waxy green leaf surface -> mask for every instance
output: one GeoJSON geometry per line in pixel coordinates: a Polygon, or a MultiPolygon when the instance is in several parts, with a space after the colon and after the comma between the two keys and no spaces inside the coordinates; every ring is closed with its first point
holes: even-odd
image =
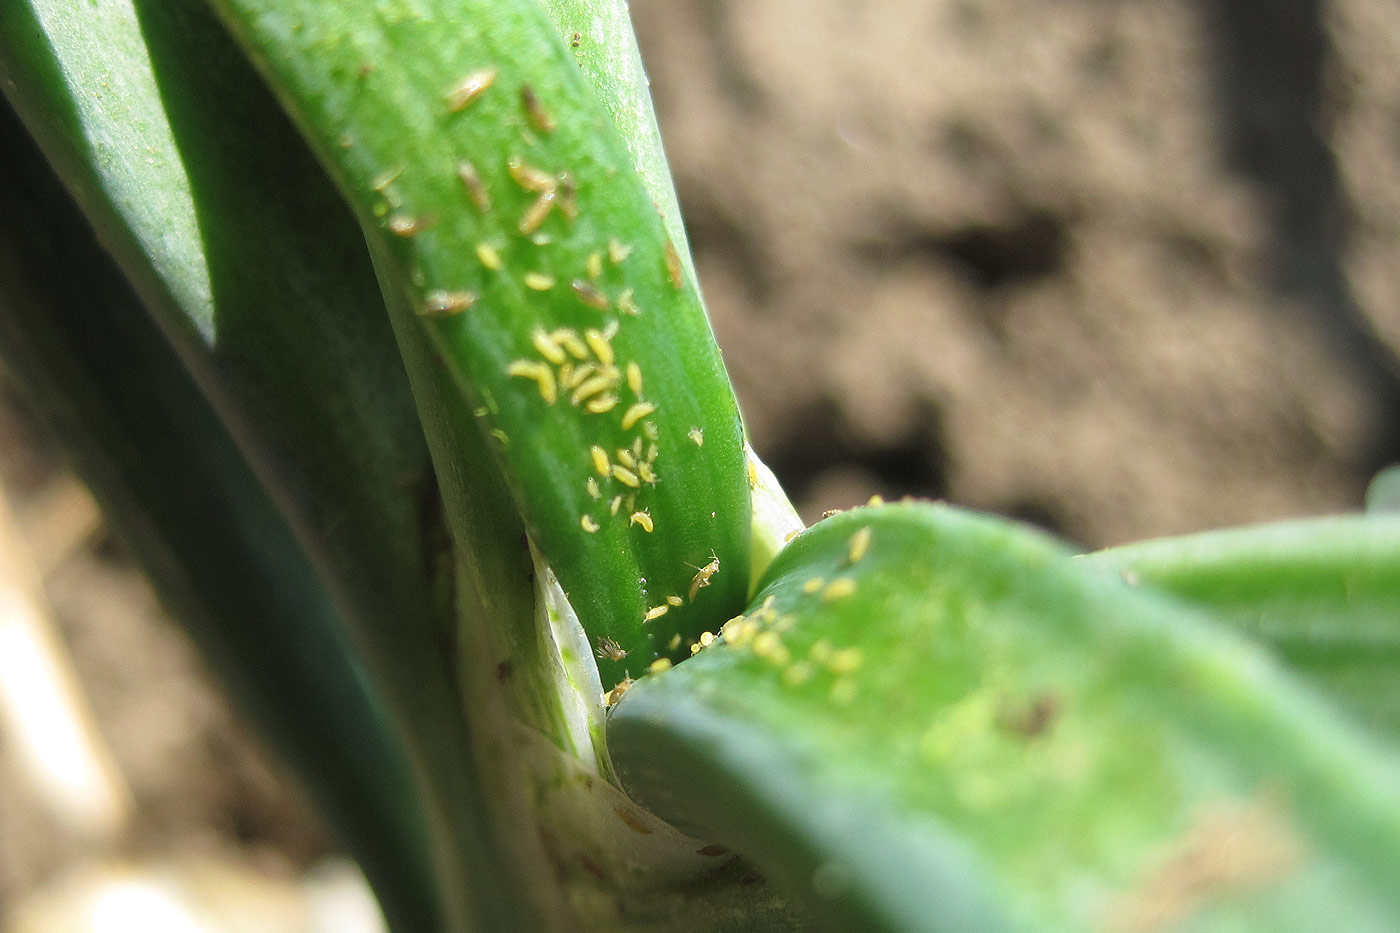
{"type": "Polygon", "coordinates": [[[343,845],[360,863],[396,931],[437,930],[442,922],[422,811],[403,748],[346,637],[344,623],[305,554],[221,424],[4,102],[0,100],[0,157],[7,183],[0,192],[0,302],[0,355],[7,377],[22,388],[32,411],[63,444],[72,464],[101,504],[107,524],[133,554],[232,696],[238,710],[296,775],[343,845]]]}
{"type": "Polygon", "coordinates": [[[542,9],[535,2],[391,2],[347,4],[261,0],[218,0],[217,5],[259,63],[382,249],[381,273],[413,296],[413,307],[493,448],[522,516],[593,640],[605,689],[663,656],[680,658],[708,623],[738,609],[747,587],[749,501],[739,416],[724,370],[689,274],[645,188],[631,170],[632,157],[542,9]]]}
{"type": "Polygon", "coordinates": [[[1120,571],[1128,581],[1166,593],[1203,609],[1272,649],[1287,665],[1307,681],[1392,740],[1400,736],[1400,550],[1400,514],[1378,513],[1276,523],[1137,543],[1086,556],[1083,560],[1120,571]]]}
{"type": "Polygon", "coordinates": [[[611,714],[608,737],[620,778],[640,800],[679,825],[737,847],[839,930],[864,930],[1385,930],[1400,924],[1400,806],[1395,759],[1372,751],[1361,735],[1278,669],[1265,654],[1169,601],[1127,586],[1116,574],[1085,566],[1052,541],[1008,523],[942,507],[905,505],[852,511],[823,521],[794,541],[771,566],[746,617],[726,623],[722,637],[693,659],[633,687],[611,714]]]}
{"type": "MultiPolygon", "coordinates": [[[[87,4],[29,0],[0,6],[0,82],[19,115],[191,377],[143,374],[134,355],[126,379],[151,379],[160,402],[192,418],[217,417],[215,441],[230,440],[246,465],[230,465],[229,477],[254,475],[289,528],[339,617],[309,612],[299,617],[303,659],[328,639],[348,639],[367,677],[337,689],[370,692],[405,753],[415,798],[390,801],[410,814],[396,832],[419,849],[411,864],[430,862],[436,874],[382,893],[403,927],[465,929],[481,918],[529,915],[539,901],[503,870],[461,707],[441,645],[456,620],[449,587],[453,569],[421,426],[359,227],[285,116],[209,10],[198,4],[108,0],[87,4]],[[315,627],[340,621],[348,631],[326,632],[315,627]],[[181,401],[182,391],[199,392],[204,398],[181,401]]],[[[159,410],[124,412],[142,432],[111,426],[113,442],[139,447],[157,442],[159,410]]],[[[227,575],[257,574],[268,557],[258,552],[226,566],[227,575]]],[[[264,703],[285,702],[253,671],[240,671],[244,684],[265,688],[264,703]]],[[[529,587],[527,560],[518,579],[500,579],[498,588],[529,587]]],[[[274,604],[318,586],[290,583],[274,604]]],[[[376,879],[391,879],[393,871],[365,863],[376,879]]],[[[210,511],[238,509],[238,501],[223,501],[210,511]]],[[[508,502],[499,502],[507,524],[515,517],[508,502]]],[[[146,355],[153,367],[174,361],[146,355]]],[[[385,760],[389,777],[402,764],[385,760]]],[[[81,320],[81,304],[64,309],[81,320]]],[[[150,328],[137,321],[132,339],[150,328]]],[[[210,486],[209,496],[234,495],[210,486]]]]}

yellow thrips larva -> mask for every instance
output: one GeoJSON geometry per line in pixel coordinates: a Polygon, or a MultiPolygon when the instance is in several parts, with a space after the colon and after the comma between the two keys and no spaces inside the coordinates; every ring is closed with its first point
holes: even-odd
{"type": "Polygon", "coordinates": [[[445,94],[449,112],[458,112],[466,108],[483,94],[493,83],[497,75],[497,68],[489,67],[472,72],[449,89],[445,94]]]}
{"type": "Polygon", "coordinates": [[[644,614],[644,622],[650,622],[665,615],[670,610],[668,605],[663,604],[651,608],[644,614]]]}
{"type": "Polygon", "coordinates": [[[587,360],[589,356],[589,351],[587,346],[579,337],[576,331],[570,328],[561,328],[552,333],[553,338],[571,354],[579,360],[587,360]]]}
{"type": "Polygon", "coordinates": [[[599,636],[595,653],[600,659],[617,660],[621,660],[625,658],[627,654],[616,641],[606,636],[599,636]]]}
{"type": "Polygon", "coordinates": [[[547,404],[553,404],[557,398],[557,388],[553,370],[543,362],[527,360],[517,360],[508,365],[507,372],[509,376],[527,378],[531,379],[537,383],[541,396],[547,404]]]}
{"type": "Polygon", "coordinates": [[[621,429],[630,430],[639,421],[657,410],[657,406],[650,402],[637,402],[630,406],[624,414],[621,420],[621,429]]]}
{"type": "Polygon", "coordinates": [[[617,304],[619,311],[632,316],[636,316],[640,314],[640,307],[635,303],[634,290],[630,288],[626,288],[618,295],[617,304]]]}
{"type": "Polygon", "coordinates": [[[757,487],[759,478],[756,464],[750,459],[747,464],[747,468],[748,482],[751,490],[757,487]]]}
{"type": "Polygon", "coordinates": [[[678,607],[684,604],[683,598],[677,595],[668,595],[666,598],[666,602],[673,607],[678,607]]]}
{"type": "Polygon", "coordinates": [[[650,440],[655,441],[659,439],[659,430],[653,421],[645,421],[642,426],[643,432],[650,440]]]}
{"type": "Polygon", "coordinates": [[[522,280],[526,287],[538,291],[547,291],[553,288],[555,284],[555,279],[547,274],[536,272],[528,272],[523,275],[522,280]]]}
{"type": "Polygon", "coordinates": [[[417,218],[400,213],[389,216],[387,223],[387,227],[390,232],[401,237],[410,237],[415,235],[423,229],[424,224],[417,218]]]}
{"type": "Polygon", "coordinates": [[[611,515],[616,516],[619,512],[623,504],[623,496],[618,495],[611,500],[609,508],[611,515]]]}
{"type": "Polygon", "coordinates": [[[635,470],[637,465],[637,461],[632,452],[624,448],[618,448],[615,452],[618,460],[624,467],[635,470]]]}
{"type": "Polygon", "coordinates": [[[611,466],[606,452],[601,446],[591,446],[590,453],[594,467],[600,475],[606,477],[609,475],[611,466]]]}
{"type": "Polygon", "coordinates": [[[688,433],[689,439],[698,447],[702,447],[704,442],[704,434],[703,429],[697,426],[692,426],[688,433]]]}
{"type": "Polygon", "coordinates": [[[602,495],[600,486],[595,478],[590,476],[586,480],[586,488],[591,498],[596,499],[600,499],[602,495]]]}
{"type": "Polygon", "coordinates": [[[814,669],[810,663],[805,661],[799,661],[788,666],[783,672],[782,679],[785,686],[799,686],[808,681],[812,677],[814,669]]]}
{"type": "Polygon", "coordinates": [[[631,247],[623,244],[621,241],[614,237],[609,239],[608,246],[608,256],[610,261],[614,264],[618,264],[627,258],[631,251],[631,247]]]}
{"type": "Polygon", "coordinates": [[[601,252],[595,251],[587,256],[586,265],[586,270],[589,279],[595,281],[600,278],[603,272],[603,257],[601,252]]]}
{"type": "Polygon", "coordinates": [[[575,220],[578,215],[577,186],[571,172],[563,171],[557,177],[560,211],[570,220],[575,220]]]}
{"type": "Polygon", "coordinates": [[[609,300],[606,294],[590,283],[581,279],[573,279],[570,284],[572,289],[579,299],[589,306],[599,310],[607,310],[609,306],[609,300]]]}
{"type": "Polygon", "coordinates": [[[650,463],[646,462],[638,463],[637,472],[638,476],[641,481],[649,484],[655,484],[659,479],[652,468],[650,463]]]}
{"type": "Polygon", "coordinates": [[[554,204],[556,195],[554,189],[550,189],[543,192],[531,205],[522,216],[518,224],[518,229],[521,234],[530,234],[534,232],[543,224],[554,204]]]}
{"type": "Polygon", "coordinates": [[[668,276],[674,287],[678,289],[683,288],[684,282],[681,261],[674,243],[668,238],[665,245],[665,263],[668,276]]]}
{"type": "Polygon", "coordinates": [[[578,405],[587,399],[611,388],[615,385],[615,380],[610,378],[605,373],[587,379],[572,391],[570,398],[571,404],[578,405]]]}
{"type": "Polygon", "coordinates": [[[826,661],[827,668],[833,673],[838,675],[852,673],[863,665],[863,652],[859,647],[853,646],[835,651],[826,661]]]}
{"type": "Polygon", "coordinates": [[[828,584],[822,593],[822,600],[827,601],[833,601],[851,595],[856,592],[857,586],[855,579],[844,577],[834,580],[828,584]]]}
{"type": "Polygon", "coordinates": [[[634,488],[640,488],[640,482],[637,475],[631,471],[619,465],[613,464],[610,470],[612,476],[620,482],[629,487],[634,488]]]}
{"type": "Polygon", "coordinates": [[[653,442],[648,445],[646,455],[646,461],[649,465],[655,462],[659,455],[659,448],[657,444],[653,442]]]}
{"type": "Polygon", "coordinates": [[[483,266],[490,270],[494,271],[499,270],[502,266],[502,259],[495,247],[488,243],[482,242],[476,245],[475,250],[477,255],[483,266]]]}
{"type": "Polygon", "coordinates": [[[654,530],[654,523],[651,517],[647,511],[643,510],[632,513],[629,524],[636,524],[641,526],[645,532],[650,533],[654,530]]]}
{"type": "Polygon", "coordinates": [[[541,105],[531,85],[523,84],[520,90],[521,101],[525,111],[527,119],[533,127],[545,133],[551,133],[556,127],[556,123],[552,117],[541,105]]]}
{"type": "Polygon", "coordinates": [[[535,329],[531,335],[531,342],[539,353],[550,362],[556,365],[562,365],[567,363],[568,357],[552,335],[541,329],[535,329]]]}
{"type": "Polygon", "coordinates": [[[607,394],[589,400],[586,404],[586,410],[591,413],[596,414],[603,414],[613,409],[618,403],[618,397],[613,394],[607,394]]]}
{"type": "Polygon", "coordinates": [[[608,367],[614,363],[615,355],[608,338],[600,331],[593,329],[587,329],[584,333],[584,339],[593,352],[598,361],[608,367]]]}
{"type": "Polygon", "coordinates": [[[640,367],[635,361],[629,361],[626,365],[626,378],[629,387],[634,394],[640,397],[643,390],[643,379],[640,367]]]}
{"type": "Polygon", "coordinates": [[[611,690],[602,697],[604,705],[610,707],[616,704],[633,684],[635,681],[629,677],[626,677],[611,690]]]}
{"type": "Polygon", "coordinates": [[[755,655],[778,666],[786,666],[792,659],[790,650],[782,642],[777,633],[770,631],[764,631],[754,637],[752,647],[755,655]]]}
{"type": "Polygon", "coordinates": [[[401,165],[396,168],[385,171],[380,174],[373,179],[371,185],[371,189],[376,192],[383,192],[404,171],[405,166],[401,165]]]}
{"type": "Polygon", "coordinates": [[[481,212],[485,212],[490,210],[491,205],[489,193],[474,165],[470,161],[463,160],[458,163],[457,170],[458,176],[467,190],[473,201],[481,212]]]}
{"type": "Polygon", "coordinates": [[[648,668],[649,673],[659,674],[668,670],[673,666],[671,661],[667,658],[657,658],[648,668]]]}
{"type": "Polygon", "coordinates": [[[853,564],[861,560],[867,552],[871,541],[871,530],[868,525],[858,530],[850,539],[848,553],[849,562],[853,564]]]}
{"type": "Polygon", "coordinates": [[[596,533],[600,527],[598,523],[590,515],[585,514],[580,517],[580,524],[584,531],[591,533],[596,533]]]}
{"type": "Polygon", "coordinates": [[[815,593],[822,589],[825,585],[825,580],[820,577],[814,577],[809,579],[804,583],[802,588],[804,593],[810,594],[815,593]]]}
{"type": "Polygon", "coordinates": [[[602,333],[605,339],[610,341],[615,338],[620,328],[620,323],[616,320],[608,320],[604,326],[602,333]]]}
{"type": "Polygon", "coordinates": [[[540,193],[556,191],[558,182],[555,176],[525,163],[517,156],[513,156],[507,159],[507,170],[513,180],[525,190],[540,193]]]}
{"type": "Polygon", "coordinates": [[[886,501],[878,494],[874,494],[868,500],[867,505],[873,507],[883,505],[886,501]]]}
{"type": "Polygon", "coordinates": [[[509,442],[509,437],[503,429],[497,428],[493,428],[490,432],[491,436],[495,438],[501,445],[503,447],[507,446],[509,442]]]}
{"type": "Polygon", "coordinates": [[[710,585],[712,577],[720,571],[720,561],[712,552],[712,560],[702,567],[698,569],[692,581],[689,593],[689,599],[694,600],[699,590],[710,585]]]}
{"type": "Polygon", "coordinates": [[[681,641],[681,637],[679,633],[675,633],[672,637],[667,646],[667,651],[674,651],[679,648],[681,641]]]}
{"type": "Polygon", "coordinates": [[[701,648],[707,648],[714,643],[715,639],[714,632],[706,631],[701,634],[698,642],[701,648]]]}
{"type": "Polygon", "coordinates": [[[462,291],[435,290],[427,293],[421,313],[425,315],[448,315],[461,313],[473,305],[477,297],[473,291],[462,291]]]}

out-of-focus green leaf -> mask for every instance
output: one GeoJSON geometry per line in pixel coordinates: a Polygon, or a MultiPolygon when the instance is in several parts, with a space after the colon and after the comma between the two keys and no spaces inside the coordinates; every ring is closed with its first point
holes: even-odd
{"type": "Polygon", "coordinates": [[[1201,608],[1273,649],[1294,671],[1392,740],[1400,736],[1400,515],[1379,513],[1286,522],[1135,543],[1084,557],[1084,561],[1118,570],[1131,582],[1162,591],[1201,608]]]}
{"type": "Polygon", "coordinates": [[[304,554],[220,423],[31,143],[10,108],[0,100],[0,217],[0,359],[39,417],[62,443],[116,532],[122,537],[232,695],[237,707],[307,788],[311,800],[367,874],[395,931],[441,929],[423,815],[402,748],[347,645],[342,623],[304,554]]]}
{"type": "MultiPolygon", "coordinates": [[[[0,7],[0,85],[164,333],[301,544],[349,631],[369,681],[403,743],[420,798],[449,929],[529,920],[534,898],[523,897],[501,859],[452,668],[455,569],[420,424],[359,227],[272,97],[204,6],[143,0],[99,0],[91,5],[35,0],[0,7]]],[[[519,577],[498,580],[499,587],[529,587],[527,564],[519,577]]]]}
{"type": "Polygon", "coordinates": [[[1241,930],[1394,929],[1400,921],[1400,800],[1394,792],[1398,763],[1287,677],[1259,650],[1176,604],[1075,559],[1058,544],[1014,525],[946,508],[913,504],[852,511],[826,520],[799,537],[776,558],[746,616],[725,624],[721,638],[696,657],[632,687],[609,718],[609,741],[619,775],[639,800],[682,827],[735,846],[806,902],[835,930],[1241,930]]]}

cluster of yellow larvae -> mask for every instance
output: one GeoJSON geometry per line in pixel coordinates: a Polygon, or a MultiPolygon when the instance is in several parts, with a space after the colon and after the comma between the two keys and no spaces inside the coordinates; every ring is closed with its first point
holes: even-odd
{"type": "MultiPolygon", "coordinates": [[[[628,523],[650,533],[655,527],[649,511],[636,509],[636,492],[657,482],[658,432],[654,423],[646,420],[658,407],[643,397],[643,374],[637,361],[619,367],[612,344],[620,326],[618,320],[611,319],[598,328],[535,328],[530,338],[539,359],[517,359],[507,365],[507,376],[533,380],[543,401],[549,406],[566,397],[570,405],[594,416],[618,412],[621,431],[642,430],[629,446],[610,451],[594,444],[588,454],[598,477],[589,476],[584,483],[591,499],[604,499],[603,483],[620,485],[624,491],[610,497],[607,512],[613,517],[625,511],[628,523]],[[624,383],[631,401],[622,405],[624,383]]],[[[506,161],[508,175],[522,190],[535,196],[516,222],[517,231],[542,246],[551,239],[539,230],[554,209],[571,221],[578,216],[577,187],[569,172],[551,173],[528,164],[515,155],[506,161]]],[[[584,305],[606,314],[615,308],[620,315],[640,315],[632,288],[623,289],[613,300],[598,284],[608,262],[617,267],[631,254],[631,247],[611,237],[604,248],[588,254],[584,276],[568,281],[569,292],[584,305]]],[[[489,66],[470,73],[444,92],[449,113],[465,112],[494,86],[499,71],[489,66]]],[[[421,312],[428,315],[452,315],[468,310],[479,297],[471,290],[433,290],[427,293],[421,312]]],[[[492,211],[492,199],[479,171],[469,160],[457,164],[457,174],[471,200],[482,214],[492,211]]],[[[520,102],[529,127],[547,135],[557,126],[529,84],[520,86],[520,102]]],[[[503,272],[504,262],[498,245],[483,240],[474,246],[481,266],[493,273],[503,272]]],[[[519,280],[526,289],[546,294],[560,285],[554,275],[539,271],[526,271],[519,280]]],[[[665,252],[666,275],[677,289],[685,285],[679,256],[668,239],[665,252]]],[[[421,225],[415,219],[395,214],[387,219],[389,230],[405,237],[417,233],[421,225]]],[[[392,203],[390,186],[401,170],[394,170],[372,185],[392,203]]],[[[585,532],[596,533],[601,527],[596,516],[583,513],[578,521],[585,532]]],[[[692,427],[689,437],[698,445],[703,444],[703,428],[692,427]]]]}
{"type": "MultiPolygon", "coordinates": [[[[821,672],[833,678],[830,695],[834,702],[845,704],[855,699],[858,689],[853,675],[864,664],[864,654],[858,646],[838,648],[824,638],[813,643],[802,658],[797,658],[782,637],[796,625],[796,615],[779,612],[777,596],[770,594],[756,611],[734,617],[724,624],[718,633],[705,631],[690,648],[692,656],[720,641],[733,650],[749,650],[758,658],[782,669],[781,680],[784,685],[794,687],[805,684],[821,672]]],[[[801,587],[802,594],[815,595],[824,602],[832,602],[854,594],[858,588],[854,577],[838,576],[829,581],[821,577],[809,578],[801,587]]],[[[848,542],[846,569],[863,559],[870,547],[872,534],[868,526],[858,530],[848,542]]],[[[612,706],[633,684],[629,677],[604,696],[605,705],[612,706]]],[[[659,658],[648,667],[648,673],[661,673],[673,667],[669,658],[659,658]]]]}
{"type": "MultiPolygon", "coordinates": [[[[782,637],[795,623],[797,617],[777,611],[775,596],[770,595],[755,612],[730,619],[719,631],[725,644],[735,649],[749,648],[759,658],[783,669],[782,680],[785,685],[796,686],[806,683],[822,669],[835,677],[831,696],[837,702],[848,702],[855,697],[855,682],[848,675],[853,673],[864,663],[860,647],[835,648],[828,639],[820,639],[810,647],[805,658],[797,660],[782,637]]],[[[856,580],[849,576],[838,576],[829,581],[821,577],[809,578],[801,587],[802,594],[817,595],[823,602],[832,602],[853,595],[857,590],[856,580]]],[[[867,526],[858,530],[849,541],[846,562],[847,569],[862,560],[871,544],[871,529],[867,526]]],[[[713,642],[715,637],[706,632],[691,652],[696,653],[713,642]]]]}
{"type": "Polygon", "coordinates": [[[649,510],[637,507],[638,494],[661,481],[656,466],[660,453],[656,423],[648,418],[657,412],[657,405],[645,398],[642,367],[633,360],[619,366],[612,344],[619,323],[612,319],[600,328],[585,328],[581,333],[574,328],[534,329],[530,340],[539,358],[513,360],[507,367],[508,376],[534,381],[543,403],[552,406],[566,399],[568,404],[590,415],[614,417],[621,432],[636,432],[629,445],[608,449],[595,443],[588,448],[583,485],[588,497],[598,503],[597,514],[586,512],[579,516],[580,527],[589,534],[600,531],[600,518],[621,517],[630,525],[650,534],[656,526],[649,510]]]}
{"type": "MultiPolygon", "coordinates": [[[[593,444],[587,448],[583,488],[596,506],[579,516],[579,525],[586,533],[597,534],[606,520],[617,519],[646,534],[655,531],[655,519],[647,508],[638,506],[638,496],[658,483],[659,431],[652,418],[658,406],[644,396],[644,376],[638,361],[620,361],[613,345],[622,318],[641,314],[633,288],[623,288],[613,297],[601,285],[607,266],[621,266],[633,250],[617,238],[609,238],[605,245],[587,255],[581,275],[562,283],[552,274],[538,270],[521,273],[519,283],[524,289],[544,294],[561,289],[584,306],[601,313],[598,327],[536,327],[529,336],[535,356],[513,360],[505,367],[508,378],[532,381],[545,406],[566,404],[588,416],[613,420],[624,435],[634,434],[624,446],[593,444]]],[[[570,221],[578,216],[577,186],[570,172],[550,173],[513,156],[506,160],[507,174],[522,191],[533,196],[515,223],[516,232],[540,246],[552,241],[542,227],[554,210],[570,221]]],[[[487,67],[470,73],[444,92],[449,113],[466,111],[495,85],[498,69],[487,67]]],[[[427,293],[420,312],[430,316],[458,315],[472,307],[479,296],[471,290],[432,290],[427,293]]],[[[455,171],[469,198],[483,215],[493,211],[491,194],[475,164],[461,159],[455,171]]],[[[557,125],[529,84],[520,86],[520,104],[530,131],[551,134],[557,125]]],[[[505,274],[501,245],[484,240],[473,247],[478,262],[490,273],[505,274]]],[[[666,278],[677,291],[685,287],[683,267],[675,245],[668,238],[663,254],[666,278]]],[[[424,226],[418,218],[396,212],[386,218],[387,229],[400,236],[414,237],[424,226]]],[[[712,554],[710,562],[695,569],[688,596],[691,601],[719,570],[719,559],[712,554]]],[[[686,597],[672,593],[644,611],[643,623],[652,622],[685,603],[686,597]]],[[[384,214],[398,207],[391,188],[401,169],[378,178],[372,187],[385,196],[384,214]]],[[[627,654],[614,640],[602,637],[596,648],[599,657],[620,661],[627,654]]],[[[692,425],[686,436],[698,447],[704,444],[704,428],[692,425]]],[[[668,650],[680,650],[680,635],[675,635],[668,650]]],[[[631,683],[630,678],[618,687],[617,696],[631,683]]]]}

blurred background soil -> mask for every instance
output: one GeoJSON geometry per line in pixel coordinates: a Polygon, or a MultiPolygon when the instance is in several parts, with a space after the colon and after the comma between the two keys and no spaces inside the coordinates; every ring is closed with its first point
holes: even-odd
{"type": "MultiPolygon", "coordinates": [[[[1276,518],[1355,509],[1371,474],[1400,453],[1400,65],[1400,14],[1392,0],[882,0],[633,0],[633,9],[706,298],[758,452],[775,470],[809,519],[879,494],[931,496],[1028,519],[1086,546],[1276,518]]],[[[302,869],[332,849],[326,834],[255,749],[61,464],[10,396],[0,416],[4,479],[39,554],[61,629],[143,817],[132,848],[148,854],[233,850],[273,875],[302,869]]],[[[0,905],[59,876],[73,855],[0,757],[0,905]]]]}
{"type": "Polygon", "coordinates": [[[1400,441],[1393,347],[1400,336],[1400,18],[1387,0],[1198,0],[820,0],[634,0],[633,6],[705,293],[758,450],[812,517],[878,492],[931,495],[1036,521],[1088,545],[1356,506],[1364,482],[1400,441]]]}

